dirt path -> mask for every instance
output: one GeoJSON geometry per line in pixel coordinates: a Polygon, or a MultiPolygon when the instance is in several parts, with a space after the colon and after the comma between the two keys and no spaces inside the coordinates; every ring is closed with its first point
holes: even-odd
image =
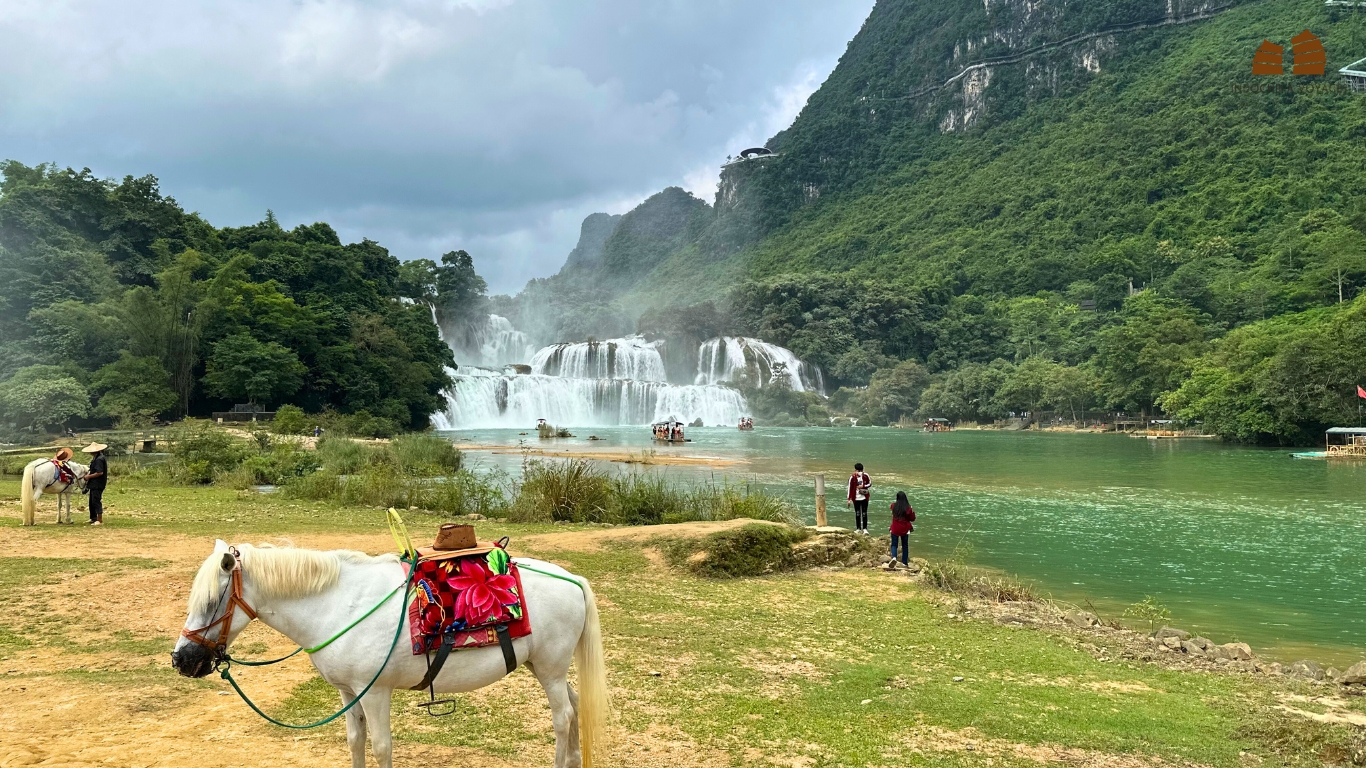
{"type": "MultiPolygon", "coordinates": [[[[46,645],[28,646],[0,660],[0,766],[291,766],[349,765],[349,752],[339,729],[287,733],[256,718],[216,675],[196,683],[170,675],[168,657],[184,620],[184,605],[195,570],[213,548],[208,537],[106,528],[99,536],[65,538],[57,544],[39,528],[0,527],[0,558],[65,557],[88,565],[50,575],[41,586],[19,588],[19,596],[0,603],[0,626],[29,626],[44,620],[61,624],[74,647],[97,648],[121,636],[166,639],[129,650],[87,653],[46,645]],[[121,558],[147,558],[161,564],[156,567],[90,572],[88,561],[115,561],[121,558]],[[119,617],[118,626],[105,626],[91,616],[119,617]]],[[[396,765],[479,765],[501,768],[549,764],[549,711],[518,713],[532,732],[546,732],[512,763],[476,749],[395,742],[396,765]]],[[[658,535],[701,535],[743,524],[744,521],[657,526],[649,530],[620,528],[536,535],[522,540],[528,551],[593,550],[603,541],[635,539],[658,535]]],[[[314,674],[307,661],[289,662],[264,670],[238,669],[237,678],[268,711],[314,674]]],[[[695,745],[681,744],[678,734],[633,734],[619,746],[630,765],[701,765],[695,745]]],[[[346,548],[378,553],[394,548],[386,531],[373,534],[302,535],[292,538],[295,545],[321,549],[346,548]]],[[[281,655],[293,649],[286,639],[257,622],[236,643],[252,647],[251,656],[281,655]]],[[[536,687],[531,677],[520,672],[502,685],[519,689],[536,687]]],[[[0,516],[16,515],[11,505],[2,506],[0,516]]],[[[539,700],[539,688],[519,698],[539,700]]]]}

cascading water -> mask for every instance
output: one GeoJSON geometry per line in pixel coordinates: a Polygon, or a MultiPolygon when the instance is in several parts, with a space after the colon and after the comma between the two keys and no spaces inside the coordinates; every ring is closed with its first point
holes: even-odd
{"type": "Polygon", "coordinates": [[[452,374],[454,385],[447,393],[447,410],[432,417],[436,428],[446,430],[478,428],[528,428],[540,418],[558,426],[644,425],[674,417],[690,423],[700,418],[707,425],[733,425],[749,410],[739,391],[726,385],[750,365],[757,366],[761,386],[771,381],[778,363],[785,365],[794,389],[821,391],[820,370],[805,365],[788,350],[753,339],[739,338],[712,339],[700,346],[697,379],[691,384],[668,383],[661,341],[648,341],[638,336],[603,341],[555,344],[515,360],[511,352],[527,338],[503,318],[493,315],[490,328],[500,319],[498,344],[481,344],[477,354],[455,349],[461,368],[452,374]],[[510,364],[530,359],[530,373],[518,373],[510,364]]]}
{"type": "Polygon", "coordinates": [[[761,387],[772,382],[779,375],[785,375],[793,391],[812,391],[824,395],[823,375],[818,367],[804,362],[788,349],[756,339],[744,337],[722,337],[707,340],[699,347],[696,384],[716,384],[736,381],[742,373],[753,367],[757,375],[757,384],[761,387]]]}
{"type": "Polygon", "coordinates": [[[451,344],[461,363],[489,367],[527,363],[536,350],[525,333],[516,330],[508,319],[496,314],[489,314],[484,322],[471,324],[465,329],[459,345],[451,344]]]}
{"type": "Polygon", "coordinates": [[[661,341],[649,342],[639,335],[626,338],[554,345],[542,349],[531,358],[532,373],[571,378],[602,379],[623,379],[652,382],[667,382],[664,362],[660,352],[661,341]]]}

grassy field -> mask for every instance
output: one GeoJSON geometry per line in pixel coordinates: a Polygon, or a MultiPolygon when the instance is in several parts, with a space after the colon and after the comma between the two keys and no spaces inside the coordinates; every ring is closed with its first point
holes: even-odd
{"type": "MultiPolygon", "coordinates": [[[[941,593],[900,574],[871,570],[815,571],[741,580],[701,579],[670,568],[648,537],[610,537],[621,528],[478,523],[479,537],[512,536],[514,553],[544,556],[591,578],[601,602],[617,716],[611,762],[621,766],[894,766],[911,764],[1034,765],[1044,762],[1125,766],[1176,764],[1219,766],[1361,764],[1360,733],[1350,725],[1317,721],[1289,709],[1331,720],[1366,711],[1361,698],[1341,699],[1333,688],[1262,676],[1185,672],[1087,651],[1085,633],[1052,632],[967,618],[941,593]]],[[[117,482],[109,489],[105,528],[57,527],[43,506],[37,528],[18,527],[17,483],[7,480],[0,494],[0,707],[15,715],[0,727],[0,766],[59,762],[65,765],[181,765],[209,760],[235,765],[348,765],[342,725],[291,734],[258,721],[216,678],[193,682],[176,676],[168,663],[194,570],[217,537],[247,542],[287,536],[302,546],[351,547],[377,552],[391,549],[380,511],[224,489],[117,482]]],[[[399,765],[455,763],[472,759],[494,766],[550,765],[553,743],[543,697],[530,675],[521,670],[495,687],[461,697],[457,715],[434,720],[412,706],[421,694],[398,693],[395,722],[399,765]]],[[[300,661],[242,674],[243,684],[272,711],[299,722],[332,712],[336,695],[300,661]]],[[[275,653],[293,646],[258,623],[239,640],[240,655],[275,653]]],[[[416,539],[426,538],[442,518],[415,510],[406,514],[416,539]]]]}

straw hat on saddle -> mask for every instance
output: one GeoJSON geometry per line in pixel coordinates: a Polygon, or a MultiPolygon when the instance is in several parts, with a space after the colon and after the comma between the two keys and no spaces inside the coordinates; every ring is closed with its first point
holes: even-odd
{"type": "Polygon", "coordinates": [[[69,461],[73,456],[73,451],[69,448],[63,447],[58,450],[54,457],[54,461],[69,461]]]}
{"type": "Polygon", "coordinates": [[[105,451],[108,447],[107,445],[99,443],[92,443],[83,449],[82,450],[83,452],[89,454],[93,454],[105,451]]]}

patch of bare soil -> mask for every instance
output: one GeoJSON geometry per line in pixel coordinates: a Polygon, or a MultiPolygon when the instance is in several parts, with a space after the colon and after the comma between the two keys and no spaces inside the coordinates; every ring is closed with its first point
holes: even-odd
{"type": "MultiPolygon", "coordinates": [[[[21,648],[0,663],[0,766],[154,766],[223,765],[254,767],[350,765],[342,728],[290,733],[259,720],[217,676],[198,683],[182,680],[169,671],[169,655],[184,621],[185,603],[195,570],[212,549],[209,538],[104,528],[97,536],[63,539],[57,547],[40,529],[0,528],[0,557],[145,558],[166,562],[165,567],[57,577],[60,582],[28,588],[0,607],[0,623],[22,626],[44,611],[64,626],[72,642],[89,648],[125,632],[134,638],[165,637],[164,647],[134,651],[117,649],[89,653],[44,646],[21,648]]],[[[552,751],[549,713],[539,688],[530,676],[521,673],[497,686],[471,695],[471,702],[512,697],[522,702],[507,715],[523,719],[536,740],[511,759],[500,759],[479,749],[395,742],[396,765],[478,765],[494,768],[526,768],[548,764],[552,751]]],[[[725,756],[703,750],[679,730],[662,726],[631,733],[617,726],[611,764],[666,768],[689,768],[725,763],[725,756]]],[[[236,668],[235,677],[268,712],[315,674],[307,661],[293,660],[267,669],[236,668]]],[[[657,530],[609,529],[527,537],[541,550],[596,548],[601,540],[641,534],[704,535],[744,521],[661,526],[657,530]]],[[[291,543],[319,549],[353,549],[375,553],[394,549],[387,533],[300,535],[291,543]]],[[[259,623],[248,628],[236,643],[258,657],[281,655],[294,647],[287,639],[259,623]]],[[[441,727],[440,722],[401,713],[396,702],[395,725],[411,732],[441,727]]]]}
{"type": "Polygon", "coordinates": [[[985,739],[972,727],[957,731],[933,726],[918,726],[906,732],[895,753],[887,756],[898,762],[905,762],[909,753],[925,756],[946,753],[969,753],[984,759],[988,764],[994,759],[1021,759],[1039,763],[1061,763],[1088,768],[1153,768],[1171,764],[1161,758],[1136,754],[1114,754],[1049,744],[1028,744],[999,739],[985,739]]]}

